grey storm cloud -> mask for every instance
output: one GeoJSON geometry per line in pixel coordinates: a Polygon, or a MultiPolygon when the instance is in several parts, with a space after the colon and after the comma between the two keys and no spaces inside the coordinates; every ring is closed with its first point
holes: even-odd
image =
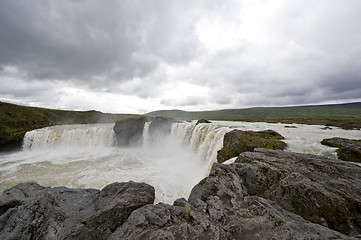
{"type": "Polygon", "coordinates": [[[222,1],[210,0],[193,1],[141,0],[112,0],[106,1],[88,0],[84,1],[0,0],[0,99],[30,103],[41,106],[83,109],[93,108],[91,104],[103,111],[115,111],[124,110],[136,112],[161,108],[183,108],[191,110],[256,106],[275,106],[331,102],[361,101],[361,14],[361,0],[318,0],[293,1],[289,0],[222,1]],[[108,107],[107,101],[117,101],[120,107],[113,110],[108,107]]]}
{"type": "Polygon", "coordinates": [[[14,65],[27,72],[29,77],[35,79],[66,79],[70,78],[82,81],[91,81],[94,76],[104,76],[111,80],[122,81],[145,76],[157,68],[159,61],[165,61],[171,63],[180,63],[185,62],[197,52],[197,43],[189,32],[184,32],[185,26],[173,22],[179,22],[175,14],[176,9],[173,9],[168,1],[106,1],[28,1],[24,0],[16,1],[6,1],[1,1],[0,16],[0,65],[14,65]]]}

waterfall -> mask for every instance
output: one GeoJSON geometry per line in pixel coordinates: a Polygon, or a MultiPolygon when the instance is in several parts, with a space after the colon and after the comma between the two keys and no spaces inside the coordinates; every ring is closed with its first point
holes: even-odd
{"type": "Polygon", "coordinates": [[[143,144],[147,145],[148,143],[149,145],[149,127],[151,122],[145,122],[143,130],[143,144]]]}
{"type": "MultiPolygon", "coordinates": [[[[23,150],[43,149],[66,148],[109,147],[113,146],[115,140],[112,124],[87,124],[85,125],[62,125],[33,130],[26,133],[23,142],[23,150]]],[[[173,123],[170,136],[164,136],[166,141],[175,141],[175,143],[195,153],[200,159],[212,162],[216,160],[217,151],[222,147],[224,134],[229,131],[229,127],[223,127],[216,124],[200,124],[196,126],[195,122],[185,122],[181,123],[173,123]]],[[[144,146],[150,145],[149,132],[149,127],[151,122],[146,122],[143,130],[144,146]]]]}
{"type": "Polygon", "coordinates": [[[172,128],[171,136],[178,139],[181,145],[191,150],[196,153],[199,158],[211,165],[217,160],[217,151],[221,149],[223,145],[223,138],[226,133],[230,131],[230,128],[216,124],[211,123],[205,124],[200,124],[196,125],[195,122],[186,122],[182,123],[175,123],[172,128]]]}
{"type": "MultiPolygon", "coordinates": [[[[224,135],[233,129],[251,130],[256,131],[268,129],[272,129],[278,132],[285,137],[284,141],[288,144],[288,151],[321,155],[335,158],[335,149],[319,144],[323,138],[348,135],[356,139],[359,133],[351,131],[346,132],[341,129],[334,129],[328,131],[322,130],[322,126],[317,126],[295,125],[295,128],[285,128],[284,124],[255,123],[235,122],[214,122],[206,124],[204,123],[196,125],[195,121],[189,122],[173,123],[171,129],[170,136],[162,135],[157,139],[150,139],[149,132],[150,122],[145,123],[143,130],[144,147],[162,152],[170,151],[177,146],[195,154],[200,160],[210,165],[216,161],[217,155],[217,151],[222,148],[224,135]]],[[[70,125],[54,126],[30,131],[26,133],[23,141],[23,150],[66,148],[73,149],[107,147],[112,147],[114,144],[114,139],[113,124],[85,124],[83,125],[70,125]]]]}
{"type": "Polygon", "coordinates": [[[89,147],[93,148],[102,147],[111,147],[114,143],[114,139],[113,124],[85,124],[83,125],[69,125],[55,126],[38,129],[30,131],[25,134],[22,147],[25,150],[61,148],[84,148],[89,147]]]}
{"type": "Polygon", "coordinates": [[[114,124],[94,124],[54,126],[27,132],[23,142],[23,151],[0,155],[0,193],[6,189],[19,183],[35,181],[42,185],[51,186],[63,186],[79,188],[95,188],[100,189],[113,182],[125,182],[130,180],[148,183],[156,188],[156,201],[171,203],[176,199],[188,196],[193,186],[206,176],[217,157],[217,151],[222,148],[224,135],[234,129],[259,131],[260,130],[273,129],[285,137],[284,141],[288,144],[288,151],[307,153],[314,153],[328,156],[335,153],[335,149],[321,145],[320,141],[325,138],[338,137],[353,139],[360,139],[360,130],[344,130],[336,128],[324,130],[322,126],[314,126],[294,124],[294,128],[289,128],[284,124],[232,122],[220,122],[214,121],[208,124],[204,123],[196,125],[196,121],[171,124],[170,134],[153,134],[149,132],[150,122],[145,123],[143,130],[144,145],[131,147],[115,147],[114,142],[115,138],[113,130],[114,124]]]}

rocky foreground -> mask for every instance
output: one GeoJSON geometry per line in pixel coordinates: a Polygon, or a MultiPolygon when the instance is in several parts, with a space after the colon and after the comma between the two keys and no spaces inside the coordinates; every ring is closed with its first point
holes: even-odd
{"type": "Polygon", "coordinates": [[[349,163],[311,155],[291,153],[278,150],[256,149],[255,152],[242,152],[234,163],[230,165],[215,163],[209,175],[193,188],[188,199],[178,199],[171,205],[161,203],[154,205],[155,192],[153,187],[144,183],[127,182],[110,184],[100,191],[93,189],[71,189],[63,187],[47,188],[34,183],[20,184],[4,192],[0,197],[0,239],[215,239],[352,239],[361,238],[361,168],[349,163]]]}

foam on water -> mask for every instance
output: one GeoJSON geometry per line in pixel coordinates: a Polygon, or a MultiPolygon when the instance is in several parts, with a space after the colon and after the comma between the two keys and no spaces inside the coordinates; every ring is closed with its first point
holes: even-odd
{"type": "Polygon", "coordinates": [[[216,160],[217,152],[223,146],[223,135],[233,129],[250,130],[259,130],[272,129],[283,135],[290,151],[315,154],[335,157],[335,149],[319,144],[322,139],[336,136],[352,139],[361,139],[361,131],[348,131],[336,128],[323,130],[323,126],[314,126],[294,124],[292,128],[286,128],[284,124],[231,122],[214,122],[210,124],[201,124],[197,125],[193,121],[173,124],[170,136],[163,136],[156,141],[149,138],[149,122],[145,125],[143,135],[145,140],[142,147],[124,148],[114,147],[114,139],[113,124],[71,125],[49,127],[28,132],[25,136],[22,151],[9,154],[0,154],[0,192],[18,183],[34,181],[46,186],[63,186],[79,188],[95,188],[100,189],[113,182],[135,181],[148,183],[156,188],[156,201],[171,203],[176,199],[182,197],[187,198],[193,186],[208,174],[210,167],[216,160]]]}

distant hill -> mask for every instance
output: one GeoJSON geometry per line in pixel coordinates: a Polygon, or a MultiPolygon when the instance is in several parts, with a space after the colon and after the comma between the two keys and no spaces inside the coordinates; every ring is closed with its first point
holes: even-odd
{"type": "Polygon", "coordinates": [[[55,125],[64,124],[102,123],[114,123],[118,120],[128,116],[132,116],[135,114],[114,114],[104,113],[97,111],[71,111],[57,110],[41,108],[22,106],[17,105],[4,102],[0,102],[0,149],[15,147],[21,145],[22,140],[26,131],[32,130],[38,128],[55,125]]]}
{"type": "Polygon", "coordinates": [[[154,117],[158,116],[169,117],[188,120],[195,119],[221,120],[228,121],[239,121],[272,122],[292,123],[309,124],[313,124],[340,127],[344,129],[361,129],[361,105],[360,101],[355,103],[324,105],[303,106],[287,107],[264,107],[241,109],[228,109],[212,111],[199,111],[193,112],[177,110],[164,110],[147,113],[146,115],[154,117]]]}
{"type": "Polygon", "coordinates": [[[158,116],[169,117],[180,119],[199,119],[203,118],[213,120],[231,120],[235,121],[248,120],[263,120],[296,119],[316,119],[349,120],[361,120],[361,102],[355,103],[340,104],[324,105],[303,106],[287,107],[264,107],[241,109],[227,109],[211,111],[194,111],[194,112],[178,110],[164,110],[147,113],[145,115],[154,117],[158,116]]]}

